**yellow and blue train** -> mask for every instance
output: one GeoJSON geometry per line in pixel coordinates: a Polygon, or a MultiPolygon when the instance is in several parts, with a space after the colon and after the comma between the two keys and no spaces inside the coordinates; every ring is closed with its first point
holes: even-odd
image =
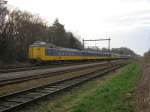
{"type": "Polygon", "coordinates": [[[118,58],[118,59],[121,57],[117,56],[113,56],[108,53],[102,53],[93,51],[79,50],[67,48],[58,47],[51,44],[48,44],[44,42],[38,41],[33,44],[29,46],[29,60],[32,62],[39,62],[56,61],[71,61],[80,60],[78,61],[87,60],[109,60],[118,58]]]}

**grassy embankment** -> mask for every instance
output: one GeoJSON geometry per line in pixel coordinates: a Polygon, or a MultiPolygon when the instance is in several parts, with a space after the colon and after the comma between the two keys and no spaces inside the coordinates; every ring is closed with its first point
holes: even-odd
{"type": "Polygon", "coordinates": [[[113,77],[112,78],[112,79],[107,81],[101,85],[95,87],[93,91],[82,99],[81,99],[74,105],[67,111],[69,112],[131,112],[134,110],[133,105],[134,104],[132,95],[129,93],[133,88],[134,87],[139,75],[139,69],[137,63],[132,63],[126,67],[118,74],[113,77]]]}
{"type": "Polygon", "coordinates": [[[38,105],[38,107],[36,106],[32,108],[33,111],[38,112],[132,112],[134,109],[134,101],[132,93],[140,73],[138,64],[134,62],[125,67],[124,67],[109,75],[104,76],[95,80],[90,81],[86,83],[79,87],[75,88],[72,90],[64,93],[55,97],[54,100],[47,101],[45,102],[41,102],[41,106],[38,105]]]}

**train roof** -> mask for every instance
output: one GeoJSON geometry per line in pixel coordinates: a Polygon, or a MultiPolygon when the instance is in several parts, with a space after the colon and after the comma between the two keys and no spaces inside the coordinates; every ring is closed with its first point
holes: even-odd
{"type": "Polygon", "coordinates": [[[57,49],[68,51],[81,51],[79,50],[70,48],[66,48],[60,47],[57,49]]]}
{"type": "Polygon", "coordinates": [[[41,47],[39,46],[48,48],[52,49],[56,49],[68,51],[80,52],[84,52],[97,53],[101,53],[97,51],[85,50],[81,50],[70,48],[59,47],[51,43],[47,43],[42,41],[37,41],[35,42],[31,45],[29,46],[34,47],[41,47]]]}
{"type": "Polygon", "coordinates": [[[37,41],[35,42],[31,45],[29,46],[34,47],[40,47],[40,46],[44,47],[57,48],[57,46],[51,43],[47,43],[42,41],[37,41]]]}

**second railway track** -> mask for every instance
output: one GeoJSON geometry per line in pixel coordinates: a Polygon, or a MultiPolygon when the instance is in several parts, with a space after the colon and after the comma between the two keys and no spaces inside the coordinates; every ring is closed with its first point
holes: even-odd
{"type": "MultiPolygon", "coordinates": [[[[52,68],[66,66],[76,65],[85,64],[92,63],[90,62],[81,62],[83,63],[79,62],[71,62],[73,63],[69,62],[71,63],[67,62],[69,63],[65,62],[67,63],[52,63],[48,65],[34,65],[22,66],[18,66],[14,67],[16,66],[8,67],[10,66],[6,67],[0,67],[0,73],[7,73],[14,72],[25,71],[32,70],[41,69],[52,68]]],[[[97,62],[99,61],[94,61],[97,62]]]]}
{"type": "Polygon", "coordinates": [[[35,66],[37,65],[23,66],[18,67],[20,66],[14,67],[10,67],[0,68],[0,73],[6,73],[15,72],[24,71],[33,70],[40,69],[51,68],[63,66],[67,66],[75,64],[81,64],[79,63],[66,63],[62,64],[64,63],[59,64],[61,63],[57,64],[45,65],[41,65],[35,66]]]}
{"type": "MultiPolygon", "coordinates": [[[[55,68],[47,72],[40,72],[42,73],[38,72],[37,74],[29,75],[28,75],[29,73],[26,74],[25,71],[22,76],[18,77],[14,77],[13,75],[12,79],[8,74],[8,79],[4,73],[4,77],[0,76],[1,80],[0,81],[0,86],[8,85],[9,84],[18,83],[31,80],[36,79],[48,77],[51,77],[59,74],[60,75],[62,74],[71,72],[76,71],[83,69],[89,68],[97,66],[103,66],[109,64],[108,62],[100,62],[102,63],[87,64],[80,65],[67,67],[64,69],[59,69],[55,70],[55,68]]],[[[113,63],[115,63],[114,61],[113,63]]],[[[32,74],[31,72],[30,74],[32,74]]],[[[11,75],[12,77],[12,74],[11,75]]]]}
{"type": "Polygon", "coordinates": [[[6,95],[0,97],[0,112],[15,111],[15,109],[16,109],[25,105],[36,101],[47,96],[56,94],[56,93],[60,92],[65,89],[70,88],[77,85],[82,83],[88,80],[95,78],[118,68],[119,68],[124,65],[128,63],[124,62],[125,63],[114,64],[116,65],[103,67],[98,68],[98,67],[92,70],[87,71],[89,72],[84,72],[77,76],[71,77],[61,80],[50,83],[37,87],[35,87],[28,89],[13,93],[6,95]]]}

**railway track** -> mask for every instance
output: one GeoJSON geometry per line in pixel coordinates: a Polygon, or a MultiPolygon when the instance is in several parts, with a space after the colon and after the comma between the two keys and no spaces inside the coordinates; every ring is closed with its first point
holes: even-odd
{"type": "MultiPolygon", "coordinates": [[[[39,66],[34,65],[30,65],[26,66],[28,65],[24,66],[15,66],[9,67],[11,66],[6,67],[8,66],[4,67],[0,67],[0,73],[8,73],[13,72],[26,71],[31,70],[42,69],[51,68],[63,66],[69,66],[74,65],[85,64],[92,63],[90,62],[81,62],[83,63],[79,62],[74,62],[70,63],[72,62],[68,63],[67,62],[65,63],[53,63],[50,65],[37,65],[39,66]]],[[[97,62],[99,61],[94,61],[97,62]]]]}
{"type": "Polygon", "coordinates": [[[0,68],[0,73],[8,73],[13,72],[26,71],[31,70],[42,69],[51,68],[65,66],[77,65],[82,64],[87,64],[91,62],[87,62],[81,63],[82,62],[77,62],[75,63],[54,63],[50,65],[41,65],[35,66],[37,65],[22,66],[18,67],[20,66],[12,67],[8,67],[0,68]]]}
{"type": "MultiPolygon", "coordinates": [[[[18,67],[20,66],[14,67],[12,67],[0,68],[0,73],[5,73],[16,72],[23,71],[34,70],[39,69],[52,68],[62,66],[66,66],[73,65],[73,63],[70,63],[62,64],[63,63],[59,64],[61,63],[57,64],[45,65],[39,65],[37,66],[35,65],[26,66],[22,66],[18,67]]],[[[79,63],[74,63],[77,64],[81,64],[79,63]]]]}
{"type": "Polygon", "coordinates": [[[54,76],[63,74],[76,71],[81,70],[83,70],[87,68],[99,66],[103,66],[108,64],[107,62],[103,62],[103,63],[94,64],[92,65],[88,64],[84,66],[84,65],[72,67],[70,67],[66,69],[62,69],[57,71],[58,70],[54,71],[56,70],[48,72],[44,73],[46,72],[42,73],[39,73],[35,75],[26,76],[22,77],[8,78],[9,79],[0,80],[0,86],[8,85],[9,84],[18,83],[31,80],[36,79],[49,77],[53,77],[54,76]]]}
{"type": "Polygon", "coordinates": [[[90,70],[87,72],[83,72],[79,75],[77,76],[71,77],[61,80],[50,83],[37,87],[35,87],[28,89],[13,93],[6,95],[0,97],[0,112],[16,111],[14,110],[22,107],[30,103],[34,102],[43,98],[47,96],[53,95],[64,90],[75,86],[91,79],[104,75],[104,74],[116,69],[117,69],[123,66],[128,63],[124,62],[126,63],[122,63],[116,64],[112,66],[100,67],[98,68],[97,66],[95,70],[94,71],[94,67],[92,71],[90,70]]]}
{"type": "MultiPolygon", "coordinates": [[[[10,78],[9,75],[7,79],[6,76],[3,80],[3,77],[0,77],[1,78],[2,78],[0,81],[0,86],[8,85],[9,84],[18,83],[31,80],[36,79],[50,77],[57,75],[61,75],[62,74],[71,72],[80,70],[85,69],[91,67],[99,66],[103,66],[109,64],[108,62],[100,62],[102,63],[89,64],[74,66],[67,67],[66,69],[55,70],[41,73],[38,73],[34,75],[30,75],[24,74],[22,74],[26,76],[16,77],[10,78]]],[[[117,62],[118,63],[122,63],[122,60],[121,62],[117,61],[117,62]]],[[[115,64],[116,62],[112,62],[115,64]]]]}

